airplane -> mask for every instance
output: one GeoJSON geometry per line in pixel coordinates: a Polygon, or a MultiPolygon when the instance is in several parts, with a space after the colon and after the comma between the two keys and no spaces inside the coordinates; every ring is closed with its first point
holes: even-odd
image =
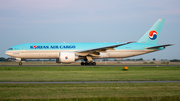
{"type": "Polygon", "coordinates": [[[9,48],[5,53],[5,54],[15,58],[19,61],[19,65],[21,66],[22,64],[21,59],[56,59],[56,63],[72,63],[76,61],[77,60],[82,59],[81,65],[96,65],[96,62],[92,60],[94,59],[113,58],[123,58],[135,56],[153,52],[165,49],[165,47],[174,45],[173,44],[157,45],[158,38],[159,38],[162,27],[164,23],[165,19],[158,19],[158,20],[142,37],[139,41],[135,42],[131,42],[113,43],[28,43],[16,45],[9,48]]]}

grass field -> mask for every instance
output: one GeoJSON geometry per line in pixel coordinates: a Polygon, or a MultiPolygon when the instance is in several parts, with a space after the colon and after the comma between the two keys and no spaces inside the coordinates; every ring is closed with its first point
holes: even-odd
{"type": "Polygon", "coordinates": [[[18,67],[0,67],[0,81],[125,81],[130,80],[128,81],[135,80],[151,80],[155,81],[160,80],[180,80],[180,67],[129,67],[127,72],[122,70],[125,67],[100,67],[94,66],[96,67],[87,66],[81,67],[83,66],[75,67],[22,67],[16,66],[18,67]]]}
{"type": "Polygon", "coordinates": [[[130,100],[134,99],[135,101],[144,99],[145,101],[149,100],[149,101],[153,100],[158,101],[156,100],[167,101],[173,101],[180,100],[180,83],[119,83],[115,84],[0,84],[0,96],[1,100],[10,99],[16,99],[14,100],[23,99],[51,99],[78,100],[76,99],[83,100],[125,100],[129,99],[130,100]]]}
{"type": "MultiPolygon", "coordinates": [[[[106,100],[111,101],[111,100],[116,101],[120,100],[131,101],[180,101],[180,83],[105,83],[99,84],[0,84],[0,100],[32,100],[55,100],[84,101],[82,100],[91,101],[102,101],[106,100]]],[[[123,71],[123,67],[102,67],[94,66],[96,67],[90,66],[84,67],[80,66],[74,67],[22,67],[16,66],[18,67],[0,67],[0,81],[59,81],[120,81],[127,80],[131,81],[136,80],[150,80],[154,81],[161,80],[180,80],[180,67],[129,67],[127,71],[123,71]]]]}

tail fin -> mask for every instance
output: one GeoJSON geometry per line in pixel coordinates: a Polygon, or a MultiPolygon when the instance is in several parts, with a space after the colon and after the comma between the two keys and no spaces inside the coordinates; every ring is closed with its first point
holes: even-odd
{"type": "Polygon", "coordinates": [[[165,20],[166,19],[160,19],[148,30],[138,42],[141,43],[156,44],[157,44],[158,39],[163,25],[165,20]]]}

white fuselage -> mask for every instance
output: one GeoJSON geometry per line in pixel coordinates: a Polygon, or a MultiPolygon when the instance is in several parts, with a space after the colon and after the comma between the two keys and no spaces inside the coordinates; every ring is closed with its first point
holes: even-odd
{"type": "MultiPolygon", "coordinates": [[[[77,53],[76,51],[78,50],[73,50],[69,51],[65,50],[66,51],[58,50],[43,50],[39,51],[33,50],[34,51],[26,50],[22,50],[18,51],[6,51],[5,54],[6,54],[13,57],[17,58],[30,59],[54,59],[59,58],[59,53],[62,52],[76,52],[75,53],[78,57],[79,55],[84,56],[82,55],[87,55],[86,53],[82,54],[84,53],[77,53]]],[[[93,59],[108,58],[122,58],[134,56],[156,51],[157,50],[108,50],[105,52],[100,52],[100,55],[95,55],[92,57],[93,59]]]]}

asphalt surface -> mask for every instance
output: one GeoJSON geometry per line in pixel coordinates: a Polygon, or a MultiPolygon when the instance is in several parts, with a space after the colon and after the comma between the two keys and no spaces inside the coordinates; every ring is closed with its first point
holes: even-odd
{"type": "MultiPolygon", "coordinates": [[[[176,66],[180,67],[180,65],[96,65],[96,67],[118,67],[129,66],[133,66],[134,68],[134,66],[138,67],[136,66],[140,67],[138,66],[142,67],[146,67],[151,66],[151,67],[155,67],[159,66],[157,67],[162,66],[176,66]]],[[[74,67],[78,66],[78,67],[82,65],[22,65],[22,67],[63,67],[61,66],[65,67],[63,66],[70,67],[74,67]]],[[[9,66],[16,67],[20,65],[0,65],[1,66],[7,66],[7,67],[9,66]]],[[[88,66],[83,66],[86,67],[88,66]]],[[[93,65],[92,67],[94,67],[93,65]]]]}
{"type": "Polygon", "coordinates": [[[85,83],[89,84],[98,83],[170,83],[175,82],[180,83],[180,81],[75,81],[73,82],[0,82],[0,84],[81,84],[85,83]]]}

